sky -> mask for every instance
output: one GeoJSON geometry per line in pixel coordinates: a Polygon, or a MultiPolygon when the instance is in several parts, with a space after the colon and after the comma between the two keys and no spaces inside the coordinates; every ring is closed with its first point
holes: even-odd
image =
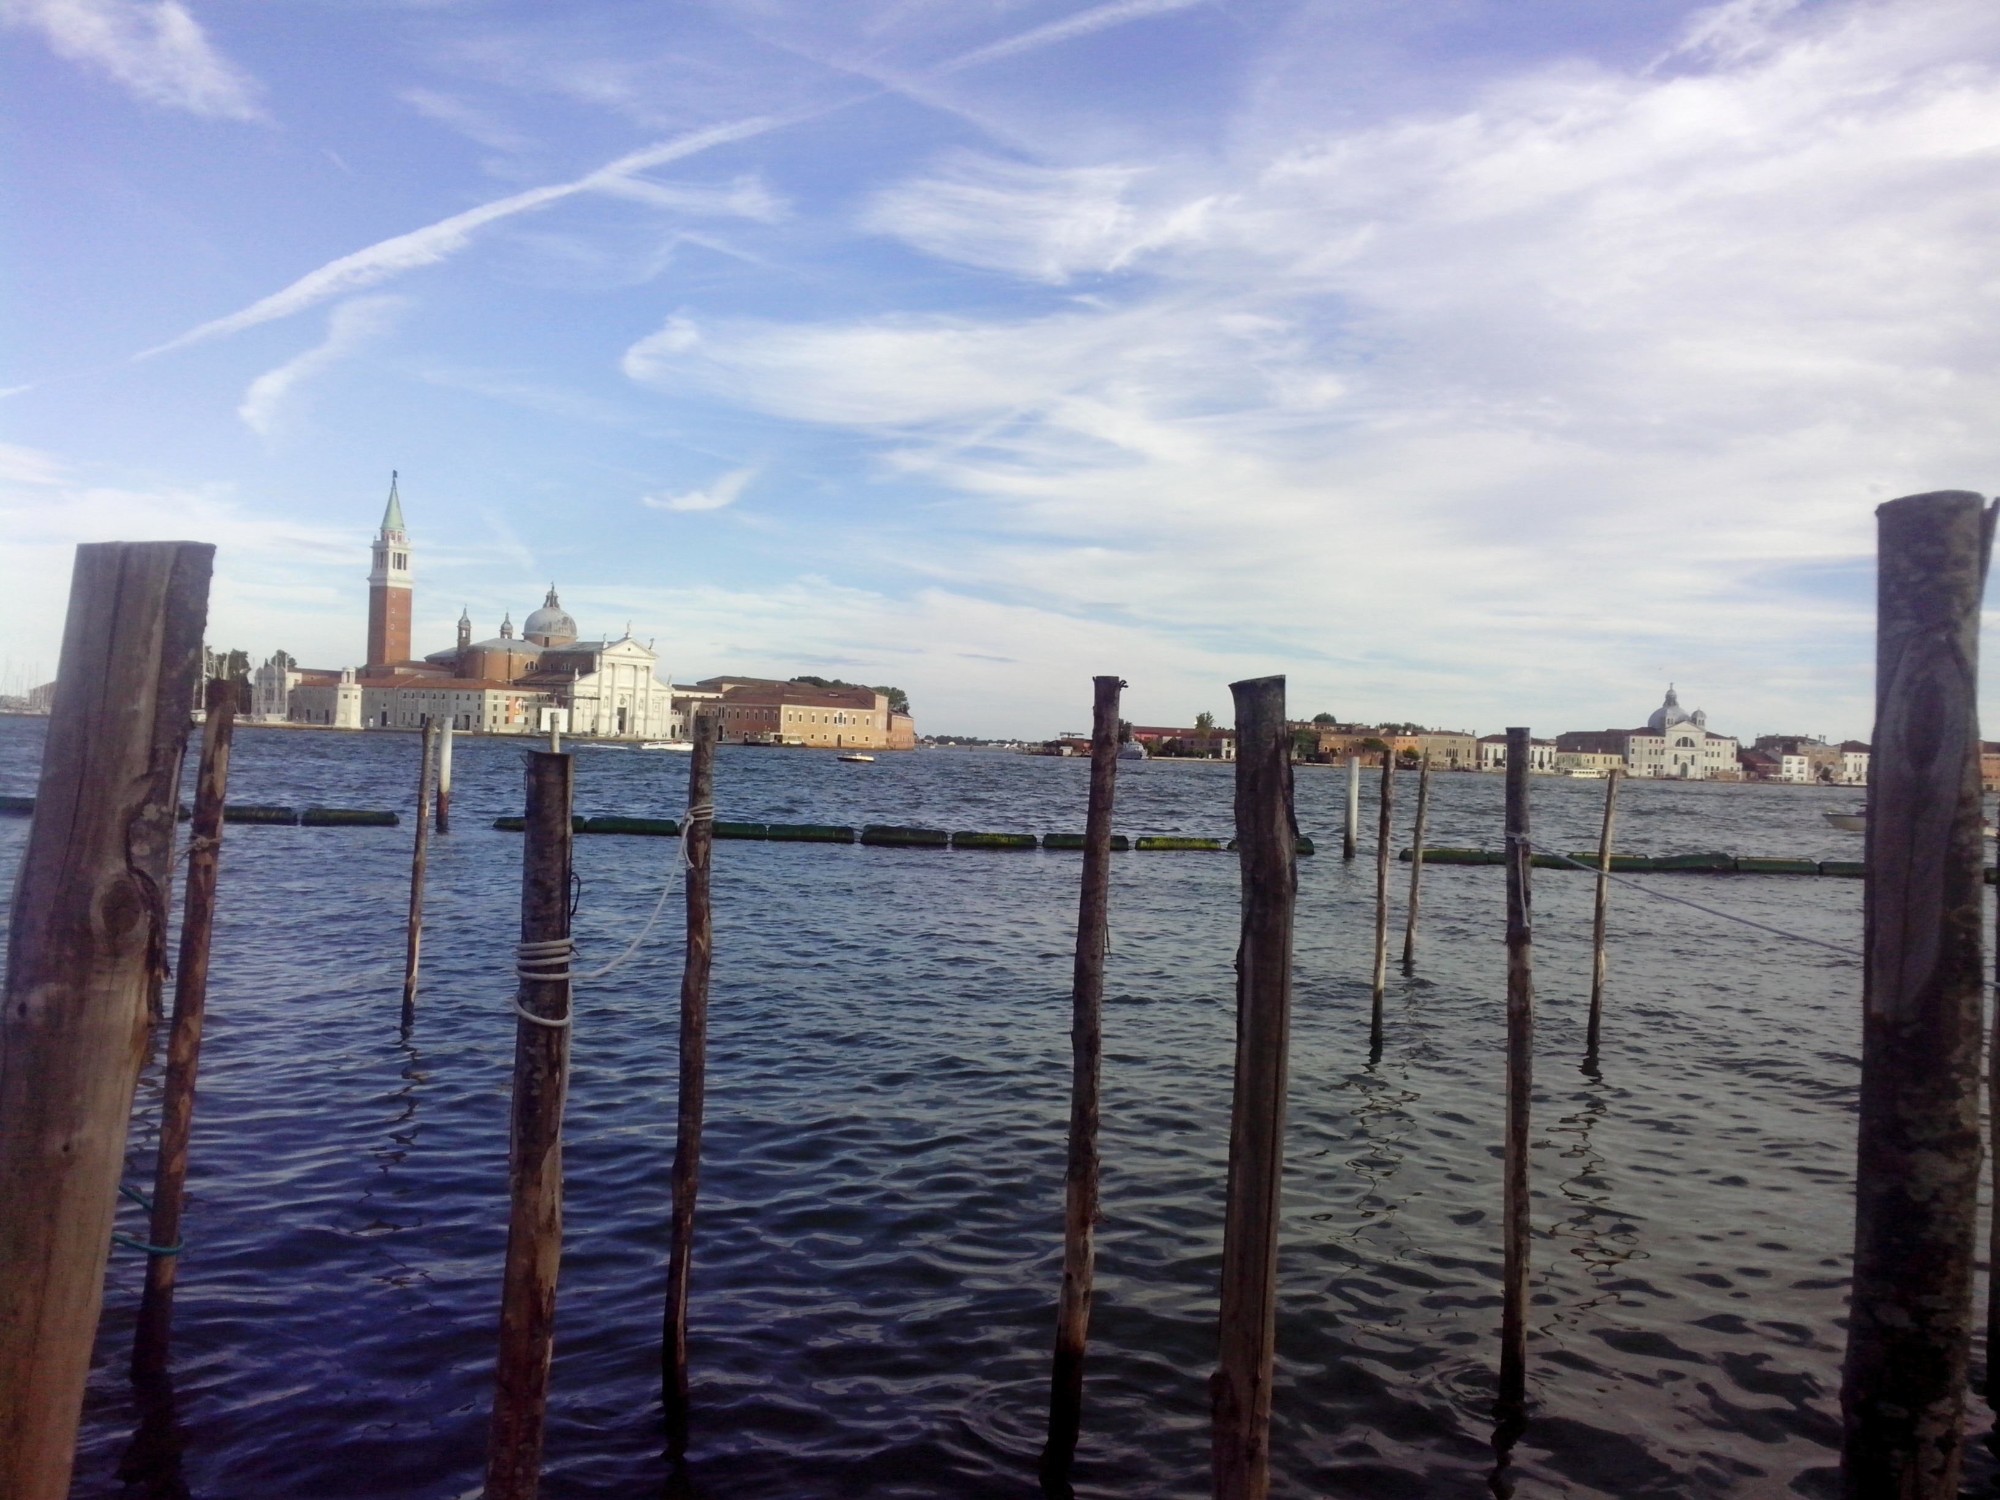
{"type": "Polygon", "coordinates": [[[1870,733],[1874,506],[1901,493],[2000,486],[2000,5],[1984,0],[787,0],[0,0],[0,579],[0,691],[53,673],[76,543],[189,536],[218,544],[210,643],[336,667],[363,658],[368,545],[395,469],[414,547],[417,651],[447,647],[462,607],[485,637],[555,586],[587,634],[651,638],[670,676],[813,673],[905,688],[922,733],[1043,736],[1087,725],[1092,673],[1121,674],[1137,722],[1229,721],[1231,680],[1282,671],[1294,715],[1542,732],[1639,724],[1671,683],[1723,733],[1870,733]]]}

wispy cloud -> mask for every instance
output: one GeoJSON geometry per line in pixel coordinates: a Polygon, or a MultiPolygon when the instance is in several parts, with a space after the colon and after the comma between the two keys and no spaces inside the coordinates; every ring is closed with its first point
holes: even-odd
{"type": "Polygon", "coordinates": [[[954,72],[969,69],[1096,33],[1113,27],[1188,9],[1206,0],[1115,0],[966,52],[941,65],[938,72],[954,72]]]}
{"type": "Polygon", "coordinates": [[[756,468],[750,467],[727,472],[707,487],[678,494],[644,496],[641,502],[648,507],[675,512],[701,512],[725,508],[735,503],[743,494],[758,472],[756,468]]]}
{"type": "Polygon", "coordinates": [[[58,55],[100,71],[145,101],[209,117],[250,121],[265,119],[256,82],[217,50],[180,0],[0,0],[0,18],[10,25],[39,32],[58,55]]]}
{"type": "Polygon", "coordinates": [[[413,270],[443,262],[465,247],[479,230],[584,193],[625,187],[636,174],[725,145],[765,134],[788,122],[785,116],[759,116],[697,131],[632,152],[572,181],[544,186],[501,198],[342,256],[237,312],[200,325],[137,356],[147,358],[295,314],[333,298],[359,291],[413,270]]]}
{"type": "Polygon", "coordinates": [[[319,344],[258,377],[249,385],[237,410],[241,420],[261,436],[271,436],[287,401],[302,384],[328,369],[386,331],[404,306],[405,298],[379,295],[352,299],[335,307],[329,317],[326,338],[319,344]]]}

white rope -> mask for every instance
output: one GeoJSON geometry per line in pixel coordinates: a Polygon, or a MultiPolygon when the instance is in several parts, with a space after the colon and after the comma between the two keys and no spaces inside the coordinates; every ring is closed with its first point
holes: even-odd
{"type": "Polygon", "coordinates": [[[1628,886],[1649,897],[1686,906],[1709,915],[1750,927],[1767,933],[1820,947],[1858,961],[1864,957],[1859,951],[1793,932],[1641,885],[1628,878],[1606,872],[1561,853],[1536,846],[1523,835],[1508,833],[1505,837],[1511,842],[1518,842],[1533,852],[1546,855],[1587,873],[1598,874],[1613,882],[1628,886]]]}
{"type": "MultiPolygon", "coordinates": [[[[519,979],[529,982],[570,984],[601,979],[626,964],[644,943],[659,920],[684,868],[693,868],[688,853],[688,839],[694,824],[714,821],[715,808],[711,801],[686,809],[677,840],[677,856],[654,907],[645,924],[622,952],[600,968],[580,973],[571,967],[576,955],[573,937],[522,942],[516,945],[516,974],[519,979]]],[[[517,997],[514,1008],[520,1019],[551,1029],[563,1029],[571,1025],[571,1015],[555,1020],[526,1011],[517,997]]]]}

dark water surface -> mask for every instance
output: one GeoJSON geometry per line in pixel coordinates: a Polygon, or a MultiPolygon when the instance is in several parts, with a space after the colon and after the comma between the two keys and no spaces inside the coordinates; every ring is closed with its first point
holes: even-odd
{"type": "MultiPolygon", "coordinates": [[[[1061,1229],[1076,855],[722,843],[716,847],[716,951],[706,1147],[693,1286],[694,1487],[710,1498],[1029,1496],[1042,1435],[1061,1229]]],[[[189,1493],[202,1498],[474,1496],[481,1482],[502,1246],[520,840],[487,825],[521,805],[521,742],[460,739],[455,833],[434,841],[420,1021],[408,1042],[396,1030],[410,830],[231,827],[223,851],[221,903],[176,1322],[177,1427],[189,1493]]],[[[1537,871],[1538,1093],[1531,1421],[1512,1470],[1522,1496],[1830,1495],[1848,1255],[1859,962],[1618,889],[1602,1078],[1580,1072],[1591,881],[1537,871]]],[[[1275,1422],[1275,1494],[1403,1497],[1486,1494],[1498,1318],[1504,911],[1498,868],[1431,868],[1418,976],[1392,979],[1386,1055],[1366,1063],[1373,864],[1339,860],[1340,772],[1300,768],[1298,819],[1325,852],[1302,862],[1275,1422]]],[[[1116,860],[1105,1053],[1104,1210],[1078,1494],[1194,1498],[1207,1494],[1206,1380],[1212,1366],[1232,1054],[1233,856],[1131,853],[1116,860]]],[[[658,1496],[666,1483],[656,1399],[675,1101],[679,902],[634,963],[579,993],[566,1157],[566,1228],[545,1495],[658,1496]]],[[[852,767],[821,754],[727,748],[718,759],[719,816],[1022,831],[1081,830],[1087,767],[1079,761],[925,751],[852,767]]],[[[1858,792],[1635,783],[1620,797],[1625,849],[1857,857],[1860,843],[1820,819],[1858,792]]],[[[415,738],[242,730],[231,789],[235,800],[404,808],[414,800],[415,738]]],[[[115,1252],[74,1494],[131,1495],[117,1469],[139,1415],[123,1371],[142,1268],[115,1252]]],[[[1809,877],[1653,877],[1640,882],[1842,945],[1859,944],[1861,883],[1809,877]]],[[[675,848],[670,840],[581,838],[581,947],[608,958],[651,908],[675,848]]],[[[1120,829],[1228,835],[1231,769],[1154,763],[1120,767],[1120,829]]],[[[580,750],[579,811],[672,815],[684,802],[685,758],[580,750]]],[[[1435,782],[1432,841],[1499,846],[1501,779],[1447,774],[1435,782]]],[[[1537,780],[1536,839],[1566,850],[1594,845],[1602,784],[1537,780]]],[[[0,720],[0,790],[32,790],[41,726],[0,720]]],[[[149,1186],[158,1070],[143,1081],[127,1181],[149,1186]]],[[[27,822],[0,819],[0,858],[16,861],[27,822]]],[[[1403,777],[1396,842],[1406,843],[1415,777],[1403,777]]]]}

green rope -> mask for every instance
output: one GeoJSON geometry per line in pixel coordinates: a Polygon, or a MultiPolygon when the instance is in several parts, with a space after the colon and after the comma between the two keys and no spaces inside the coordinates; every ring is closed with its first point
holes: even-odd
{"type": "Polygon", "coordinates": [[[155,1246],[134,1237],[115,1232],[111,1237],[114,1244],[127,1248],[140,1251],[152,1256],[170,1256],[180,1254],[184,1247],[184,1241],[178,1241],[171,1247],[155,1246]]]}

